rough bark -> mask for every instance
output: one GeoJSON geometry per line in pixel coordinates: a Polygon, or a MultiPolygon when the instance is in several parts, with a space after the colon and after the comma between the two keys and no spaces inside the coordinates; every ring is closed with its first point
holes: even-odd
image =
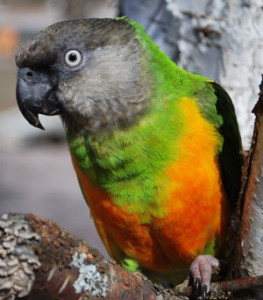
{"type": "MultiPolygon", "coordinates": [[[[258,276],[263,274],[263,192],[263,77],[260,87],[259,99],[253,110],[253,112],[256,116],[252,141],[250,150],[247,155],[243,169],[243,185],[240,197],[240,207],[239,211],[242,212],[242,219],[241,226],[236,245],[234,258],[233,272],[234,276],[243,278],[248,277],[258,276]]],[[[262,297],[263,291],[262,287],[256,290],[256,294],[262,297]]]]}
{"type": "MultiPolygon", "coordinates": [[[[151,282],[141,274],[127,272],[113,262],[105,260],[97,251],[59,227],[53,221],[45,221],[31,214],[4,214],[0,218],[0,299],[17,299],[23,297],[28,300],[33,299],[44,300],[61,299],[66,300],[83,299],[99,299],[120,300],[134,299],[155,300],[185,299],[191,296],[191,289],[188,285],[178,289],[166,289],[151,282]]],[[[233,292],[261,286],[263,285],[263,275],[259,277],[220,282],[211,284],[211,296],[215,299],[230,299],[233,292]]]]}
{"type": "Polygon", "coordinates": [[[28,300],[33,299],[44,300],[61,299],[66,300],[83,299],[103,299],[103,298],[115,300],[122,299],[159,299],[159,289],[140,274],[136,274],[128,273],[112,262],[107,261],[100,255],[98,251],[91,248],[83,242],[57,226],[53,221],[45,221],[31,214],[24,215],[20,214],[5,214],[0,217],[0,299],[14,299],[24,297],[28,300]]]}

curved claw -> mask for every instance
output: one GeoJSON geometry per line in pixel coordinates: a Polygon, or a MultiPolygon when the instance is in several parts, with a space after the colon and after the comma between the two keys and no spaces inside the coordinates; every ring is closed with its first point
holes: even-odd
{"type": "Polygon", "coordinates": [[[206,299],[208,293],[208,289],[207,285],[203,285],[201,289],[201,299],[204,300],[206,299]]]}
{"type": "Polygon", "coordinates": [[[209,294],[210,287],[210,283],[212,274],[219,269],[219,260],[214,257],[210,255],[200,255],[195,258],[190,267],[190,273],[193,280],[193,294],[196,295],[201,293],[201,297],[202,299],[206,299],[208,292],[209,294]]]}
{"type": "Polygon", "coordinates": [[[193,293],[194,295],[198,295],[200,294],[201,286],[201,279],[199,278],[194,278],[193,283],[193,293]]]}

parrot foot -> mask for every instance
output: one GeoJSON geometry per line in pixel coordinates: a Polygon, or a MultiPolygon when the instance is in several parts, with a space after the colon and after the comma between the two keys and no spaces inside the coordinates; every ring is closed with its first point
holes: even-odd
{"type": "Polygon", "coordinates": [[[219,269],[219,260],[214,257],[210,255],[200,255],[195,258],[190,267],[190,274],[193,280],[193,293],[196,295],[201,293],[201,297],[202,299],[206,299],[208,293],[209,293],[212,274],[217,272],[219,269]]]}

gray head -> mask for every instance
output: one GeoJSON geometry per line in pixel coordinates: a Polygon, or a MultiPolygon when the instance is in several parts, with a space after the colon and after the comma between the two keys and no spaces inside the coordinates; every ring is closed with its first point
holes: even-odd
{"type": "Polygon", "coordinates": [[[127,125],[135,121],[143,114],[149,103],[150,77],[144,66],[143,55],[144,50],[136,38],[135,29],[124,19],[85,19],[81,20],[66,21],[55,24],[42,31],[34,38],[21,47],[16,56],[16,61],[18,68],[17,97],[20,110],[29,122],[36,127],[43,128],[38,119],[38,114],[44,114],[48,115],[61,114],[68,130],[73,132],[84,130],[92,133],[127,125]]]}

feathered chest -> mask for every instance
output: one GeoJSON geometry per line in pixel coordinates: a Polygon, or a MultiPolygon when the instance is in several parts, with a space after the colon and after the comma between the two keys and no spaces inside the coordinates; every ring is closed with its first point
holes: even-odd
{"type": "Polygon", "coordinates": [[[172,188],[185,186],[191,190],[191,184],[187,180],[189,172],[193,177],[210,176],[209,172],[214,169],[209,165],[216,160],[220,139],[215,129],[200,114],[195,102],[190,99],[184,98],[179,102],[178,109],[175,113],[151,117],[130,128],[96,136],[78,137],[70,141],[70,149],[75,162],[89,179],[93,183],[107,192],[116,206],[121,207],[129,213],[137,213],[143,215],[163,216],[165,211],[163,203],[167,203],[167,195],[172,188]]]}
{"type": "Polygon", "coordinates": [[[187,261],[204,249],[208,241],[212,241],[215,236],[219,235],[225,224],[221,219],[221,210],[225,210],[227,216],[227,207],[224,189],[221,182],[217,151],[220,141],[215,130],[198,112],[196,107],[186,99],[181,101],[181,106],[188,109],[184,111],[184,118],[191,117],[194,121],[189,125],[185,126],[182,120],[180,134],[176,135],[172,129],[162,135],[162,130],[168,129],[163,126],[158,133],[155,127],[156,138],[142,136],[137,133],[136,138],[130,139],[119,136],[115,140],[103,138],[94,140],[81,137],[71,142],[71,150],[73,161],[83,193],[86,199],[101,237],[112,256],[120,260],[120,255],[116,249],[122,248],[127,256],[134,257],[145,267],[154,268],[164,267],[169,269],[169,253],[173,254],[170,259],[174,262],[174,253],[178,253],[187,261]],[[160,242],[165,249],[165,256],[161,252],[156,259],[153,244],[161,238],[160,242]]]}

